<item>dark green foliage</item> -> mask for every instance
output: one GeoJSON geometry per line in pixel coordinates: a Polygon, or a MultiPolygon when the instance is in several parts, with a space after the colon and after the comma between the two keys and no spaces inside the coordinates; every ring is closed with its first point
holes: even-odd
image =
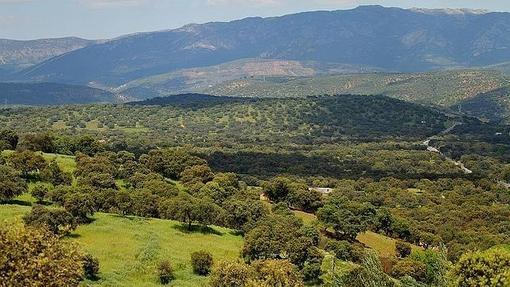
{"type": "Polygon", "coordinates": [[[9,155],[7,159],[8,164],[21,172],[24,178],[28,178],[30,174],[38,172],[47,166],[47,163],[41,155],[31,151],[28,150],[24,151],[18,151],[9,155]]]}
{"type": "Polygon", "coordinates": [[[63,172],[56,161],[51,161],[48,166],[41,171],[40,174],[42,180],[52,183],[54,186],[61,185],[70,185],[72,182],[72,176],[63,172]]]}
{"type": "Polygon", "coordinates": [[[400,278],[405,276],[409,276],[420,282],[426,282],[426,277],[427,267],[424,263],[410,259],[404,259],[406,260],[401,260],[396,263],[393,267],[391,275],[396,278],[400,278]]]}
{"type": "Polygon", "coordinates": [[[63,205],[67,195],[74,192],[73,188],[69,186],[56,186],[47,193],[47,197],[50,201],[58,204],[63,205]]]}
{"type": "Polygon", "coordinates": [[[404,258],[408,257],[411,253],[411,245],[408,243],[401,241],[397,241],[396,244],[396,256],[399,258],[404,258]]]}
{"type": "Polygon", "coordinates": [[[3,92],[0,96],[0,103],[4,103],[20,105],[53,105],[76,104],[80,104],[104,102],[112,102],[116,101],[115,97],[112,93],[102,90],[85,86],[70,85],[53,83],[1,83],[0,87],[3,92]]]}
{"type": "Polygon", "coordinates": [[[198,252],[193,252],[191,255],[191,263],[194,273],[198,274],[199,275],[204,276],[208,275],[211,271],[213,264],[213,258],[211,253],[204,251],[196,251],[198,252]]]}
{"type": "Polygon", "coordinates": [[[341,196],[331,195],[325,203],[324,207],[320,208],[317,213],[318,219],[325,224],[333,229],[337,238],[352,241],[354,241],[358,233],[362,232],[367,230],[370,224],[372,224],[375,217],[375,209],[369,204],[350,201],[346,198],[341,196]]]}
{"type": "Polygon", "coordinates": [[[211,201],[205,198],[201,199],[197,198],[185,193],[182,193],[175,197],[161,202],[159,206],[159,213],[162,218],[178,220],[187,225],[188,230],[191,230],[193,223],[198,223],[205,226],[212,224],[216,224],[221,223],[223,210],[211,201]]]}
{"type": "Polygon", "coordinates": [[[16,149],[19,139],[19,137],[14,130],[1,130],[0,133],[0,151],[3,150],[8,149],[12,150],[16,149]]]}
{"type": "Polygon", "coordinates": [[[229,227],[239,231],[246,232],[254,227],[259,220],[268,214],[268,210],[259,199],[252,200],[240,198],[232,198],[226,202],[223,206],[225,210],[225,216],[226,214],[225,222],[229,227]]]}
{"type": "Polygon", "coordinates": [[[274,214],[266,217],[258,222],[257,226],[246,233],[242,254],[246,261],[288,258],[294,264],[298,266],[303,266],[313,253],[313,241],[304,234],[302,223],[292,215],[278,215],[274,214]]]}
{"type": "Polygon", "coordinates": [[[196,182],[206,183],[210,181],[214,178],[214,174],[210,168],[210,167],[204,164],[202,165],[187,166],[181,173],[180,176],[180,180],[184,183],[188,184],[196,182]]]}
{"type": "Polygon", "coordinates": [[[19,195],[27,191],[27,186],[25,181],[21,177],[19,172],[12,168],[4,165],[0,165],[0,202],[10,200],[19,195]]]}
{"type": "Polygon", "coordinates": [[[106,173],[90,172],[78,178],[78,184],[81,185],[89,186],[100,189],[117,189],[117,188],[114,177],[110,174],[106,173]]]}
{"type": "Polygon", "coordinates": [[[50,153],[55,152],[55,147],[54,142],[55,138],[51,135],[47,133],[34,133],[30,134],[27,134],[23,136],[19,144],[18,148],[22,150],[39,151],[50,153]]]}
{"type": "Polygon", "coordinates": [[[38,204],[39,203],[43,202],[49,192],[49,188],[47,185],[41,184],[37,184],[33,186],[31,192],[32,196],[37,199],[38,204]]]}
{"type": "Polygon", "coordinates": [[[319,191],[309,190],[307,185],[303,182],[283,177],[277,177],[265,184],[263,188],[264,194],[272,201],[276,203],[285,201],[291,206],[295,208],[310,212],[313,212],[322,206],[322,196],[319,191]]]}
{"type": "Polygon", "coordinates": [[[83,259],[83,269],[85,277],[86,278],[92,280],[96,280],[100,277],[98,277],[100,267],[99,260],[95,257],[89,254],[86,254],[83,259]]]}
{"type": "Polygon", "coordinates": [[[31,212],[24,216],[23,219],[26,224],[32,226],[47,228],[51,232],[56,235],[65,235],[77,228],[77,223],[75,219],[71,213],[65,210],[61,209],[46,208],[39,205],[37,205],[32,208],[31,212]]]}
{"type": "Polygon", "coordinates": [[[78,193],[70,193],[65,196],[63,205],[66,210],[75,217],[77,221],[81,223],[85,223],[89,221],[88,216],[92,216],[95,211],[95,206],[93,198],[90,194],[76,192],[78,193]]]}
{"type": "Polygon", "coordinates": [[[140,160],[142,162],[151,170],[164,176],[170,178],[175,179],[179,179],[180,175],[187,167],[191,167],[197,165],[201,165],[206,164],[204,160],[195,156],[193,156],[186,152],[182,149],[168,149],[166,150],[153,150],[148,153],[148,155],[144,155],[140,160]]]}
{"type": "Polygon", "coordinates": [[[164,260],[159,263],[158,268],[158,275],[160,283],[164,285],[169,284],[175,277],[173,268],[171,264],[168,260],[164,260]]]}

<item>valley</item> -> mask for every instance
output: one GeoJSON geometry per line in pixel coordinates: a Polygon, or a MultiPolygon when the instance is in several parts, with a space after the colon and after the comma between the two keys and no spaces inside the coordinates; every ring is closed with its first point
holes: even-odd
{"type": "MultiPolygon", "coordinates": [[[[0,1],[0,33],[22,39],[35,35],[55,35],[34,40],[0,40],[0,287],[53,286],[57,287],[112,286],[306,287],[509,287],[510,273],[510,13],[475,9],[438,9],[386,7],[374,5],[354,7],[344,1],[197,1],[72,1],[66,2],[0,1]],[[281,10],[292,14],[221,21],[239,15],[273,15],[281,10]],[[63,35],[81,35],[92,40],[63,35]]],[[[480,2],[468,6],[496,7],[480,2]]],[[[449,0],[443,5],[458,6],[449,0]]]]}

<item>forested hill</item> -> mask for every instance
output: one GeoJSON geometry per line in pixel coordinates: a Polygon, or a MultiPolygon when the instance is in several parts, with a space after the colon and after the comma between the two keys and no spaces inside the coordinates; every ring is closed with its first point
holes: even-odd
{"type": "Polygon", "coordinates": [[[94,88],[84,86],[70,85],[51,83],[0,83],[0,105],[50,105],[73,104],[82,104],[104,102],[117,102],[116,95],[106,91],[94,88]]]}
{"type": "MultiPolygon", "coordinates": [[[[143,118],[137,118],[140,122],[159,129],[171,129],[169,122],[171,116],[165,110],[183,114],[183,121],[175,123],[178,129],[196,129],[196,134],[208,134],[225,135],[228,139],[243,138],[252,141],[265,139],[269,141],[288,140],[289,135],[299,142],[311,140],[317,141],[364,137],[367,139],[385,137],[422,138],[439,132],[447,126],[448,117],[437,110],[383,96],[371,96],[345,95],[279,99],[271,98],[260,99],[232,97],[220,97],[197,94],[183,94],[133,103],[137,105],[155,106],[164,106],[164,108],[155,108],[161,115],[156,122],[148,124],[143,118]]],[[[136,111],[130,115],[135,118],[136,111]]]]}
{"type": "Polygon", "coordinates": [[[406,72],[424,71],[437,69],[494,65],[510,61],[510,13],[489,13],[467,10],[426,10],[391,8],[376,6],[362,6],[351,10],[309,12],[270,18],[248,18],[237,21],[187,25],[179,29],[130,35],[83,48],[45,62],[19,75],[27,79],[42,79],[49,81],[81,83],[98,82],[112,86],[118,86],[133,80],[186,68],[210,66],[241,59],[254,58],[321,62],[357,66],[359,70],[380,70],[406,72]]]}

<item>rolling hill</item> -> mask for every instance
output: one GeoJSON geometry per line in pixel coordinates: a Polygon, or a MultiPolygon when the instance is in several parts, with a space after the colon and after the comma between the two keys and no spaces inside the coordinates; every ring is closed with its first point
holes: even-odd
{"type": "Polygon", "coordinates": [[[51,105],[74,104],[83,104],[103,102],[117,102],[119,99],[112,93],[98,89],[84,86],[70,85],[51,83],[0,83],[0,104],[5,105],[51,105]]]}
{"type": "Polygon", "coordinates": [[[138,79],[184,69],[217,65],[235,60],[252,58],[303,61],[311,61],[341,65],[352,65],[360,70],[375,69],[398,72],[412,72],[449,68],[487,66],[510,61],[510,14],[463,10],[435,10],[388,8],[377,6],[362,6],[351,10],[309,12],[270,18],[248,18],[235,21],[188,25],[178,29],[130,35],[86,47],[49,60],[22,72],[20,78],[31,80],[78,83],[99,83],[114,87],[138,79]]]}
{"type": "Polygon", "coordinates": [[[498,72],[478,70],[457,70],[452,71],[421,73],[375,73],[330,75],[310,77],[274,77],[241,79],[224,82],[204,91],[216,95],[255,97],[301,97],[310,95],[333,94],[381,94],[411,102],[447,107],[476,96],[505,86],[509,83],[510,77],[498,72]]]}

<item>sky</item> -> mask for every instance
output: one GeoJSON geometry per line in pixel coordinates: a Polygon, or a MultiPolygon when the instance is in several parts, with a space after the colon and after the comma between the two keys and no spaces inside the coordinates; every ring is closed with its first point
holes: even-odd
{"type": "Polygon", "coordinates": [[[377,5],[408,8],[416,7],[425,8],[460,8],[483,9],[494,11],[505,11],[510,12],[510,0],[381,0],[377,1],[365,0],[0,0],[0,38],[16,39],[20,40],[74,36],[90,39],[108,39],[131,33],[161,30],[177,28],[190,23],[203,23],[213,21],[228,21],[253,16],[275,16],[304,11],[350,9],[362,5],[377,5]]]}

